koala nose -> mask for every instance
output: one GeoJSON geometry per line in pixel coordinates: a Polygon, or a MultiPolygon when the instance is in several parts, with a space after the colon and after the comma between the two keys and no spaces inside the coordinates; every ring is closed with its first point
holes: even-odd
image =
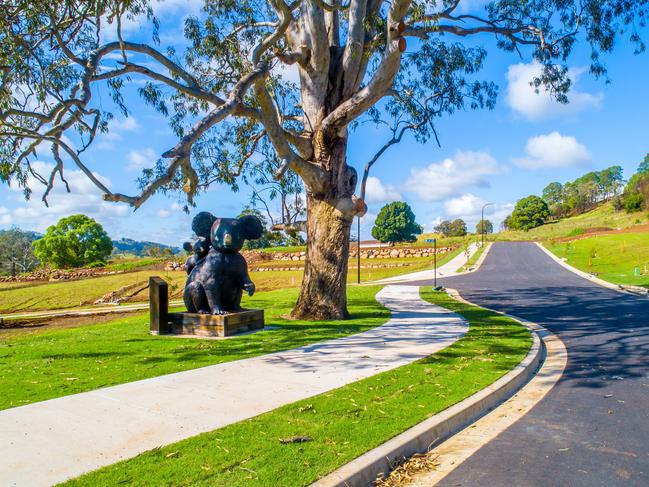
{"type": "Polygon", "coordinates": [[[227,247],[228,246],[232,245],[233,242],[233,238],[231,234],[230,233],[226,233],[224,236],[224,243],[227,247]]]}

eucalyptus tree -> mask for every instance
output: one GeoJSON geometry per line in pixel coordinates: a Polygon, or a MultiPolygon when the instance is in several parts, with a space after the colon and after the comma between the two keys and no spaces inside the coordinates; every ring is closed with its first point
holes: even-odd
{"type": "Polygon", "coordinates": [[[146,0],[45,1],[41,0],[1,0],[0,12],[0,177],[30,193],[29,182],[35,178],[44,185],[44,203],[54,184],[65,184],[65,168],[71,162],[102,190],[107,201],[123,202],[137,208],[158,191],[185,191],[189,207],[193,205],[195,196],[213,180],[234,185],[262,138],[271,144],[282,163],[273,176],[281,180],[290,170],[301,178],[306,190],[308,249],[302,288],[292,316],[311,318],[343,318],[348,315],[345,290],[350,229],[353,217],[365,213],[364,190],[355,196],[358,175],[346,158],[349,134],[362,119],[394,122],[391,146],[408,132],[424,143],[433,132],[432,119],[458,109],[492,107],[497,89],[493,83],[474,79],[487,53],[470,37],[494,36],[493,49],[521,52],[543,64],[543,72],[534,82],[538,89],[548,89],[563,102],[570,87],[566,59],[579,39],[592,48],[592,72],[597,75],[605,73],[598,54],[611,50],[618,35],[625,31],[643,48],[635,28],[644,24],[644,1],[554,0],[496,0],[487,3],[477,15],[463,8],[476,2],[457,0],[206,0],[201,14],[187,18],[183,29],[187,47],[159,46],[159,21],[154,17],[151,3],[146,0]],[[129,195],[110,189],[84,164],[84,152],[99,132],[105,131],[111,116],[96,95],[98,84],[109,90],[117,110],[129,113],[123,90],[135,76],[147,82],[138,90],[144,100],[168,119],[178,140],[142,173],[138,193],[129,195]],[[149,41],[129,37],[123,26],[135,18],[148,19],[149,41]],[[33,164],[39,150],[50,150],[55,168],[48,174],[39,174],[33,164]],[[298,70],[297,83],[282,76],[290,66],[298,70]],[[83,139],[74,146],[69,142],[71,132],[83,139]]]}

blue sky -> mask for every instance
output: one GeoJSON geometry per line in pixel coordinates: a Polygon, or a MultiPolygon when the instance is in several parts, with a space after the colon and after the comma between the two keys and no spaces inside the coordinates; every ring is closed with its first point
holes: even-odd
{"type": "MultiPolygon", "coordinates": [[[[464,218],[471,231],[479,218],[480,208],[486,202],[494,203],[485,213],[498,226],[519,198],[538,193],[550,182],[571,180],[586,172],[617,164],[622,165],[626,177],[630,176],[649,149],[647,138],[649,106],[646,83],[649,73],[648,53],[633,55],[633,46],[620,42],[613,54],[605,57],[610,85],[588,74],[588,51],[583,48],[576,50],[569,63],[575,81],[568,105],[559,105],[544,93],[536,95],[528,83],[538,68],[528,58],[495,50],[491,36],[485,35],[471,41],[489,49],[486,65],[478,78],[495,81],[500,87],[496,110],[459,112],[436,121],[441,147],[432,140],[423,146],[406,136],[401,144],[391,148],[374,167],[368,187],[369,213],[362,221],[362,238],[368,238],[373,220],[383,204],[396,199],[408,201],[425,230],[431,230],[441,219],[464,218]]],[[[50,209],[41,204],[42,188],[35,184],[32,200],[25,201],[19,189],[0,185],[0,228],[17,225],[24,229],[43,231],[61,217],[76,213],[86,213],[101,222],[113,238],[129,237],[177,245],[189,237],[191,215],[185,215],[176,196],[156,195],[135,212],[126,205],[102,202],[100,192],[70,165],[66,173],[73,191],[70,196],[60,187],[50,196],[50,209]]],[[[132,108],[130,118],[113,120],[109,134],[101,135],[84,159],[114,190],[128,194],[136,192],[136,179],[141,169],[155,162],[159,154],[173,146],[176,141],[165,120],[142,103],[135,94],[138,84],[137,80],[126,90],[126,98],[132,108]]],[[[245,185],[234,195],[228,187],[216,185],[197,198],[197,211],[206,210],[221,216],[235,216],[248,201],[250,194],[245,185]]],[[[361,172],[365,163],[389,137],[387,131],[367,124],[351,134],[347,161],[361,172]]],[[[196,13],[198,2],[172,1],[156,6],[162,22],[161,34],[162,46],[178,41],[183,14],[196,13]]],[[[94,94],[99,106],[111,107],[110,97],[104,87],[94,94]]],[[[141,35],[137,23],[127,26],[132,39],[141,35]]],[[[41,165],[51,164],[44,149],[41,165]]]]}

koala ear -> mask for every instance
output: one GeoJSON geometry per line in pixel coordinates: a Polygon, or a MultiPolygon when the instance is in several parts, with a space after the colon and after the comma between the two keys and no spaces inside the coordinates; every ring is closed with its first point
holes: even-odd
{"type": "Polygon", "coordinates": [[[263,234],[264,228],[259,218],[253,215],[248,215],[238,218],[239,224],[241,227],[242,237],[248,240],[252,240],[260,238],[263,234]]]}
{"type": "Polygon", "coordinates": [[[197,236],[205,238],[209,238],[212,225],[217,218],[209,212],[200,212],[192,219],[192,229],[197,236]]]}

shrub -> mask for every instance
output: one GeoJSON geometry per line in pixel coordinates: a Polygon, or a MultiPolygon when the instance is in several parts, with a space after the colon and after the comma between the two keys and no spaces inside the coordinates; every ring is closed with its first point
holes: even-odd
{"type": "Polygon", "coordinates": [[[629,193],[624,196],[624,208],[627,213],[637,212],[641,210],[644,204],[644,196],[640,193],[629,193]]]}

